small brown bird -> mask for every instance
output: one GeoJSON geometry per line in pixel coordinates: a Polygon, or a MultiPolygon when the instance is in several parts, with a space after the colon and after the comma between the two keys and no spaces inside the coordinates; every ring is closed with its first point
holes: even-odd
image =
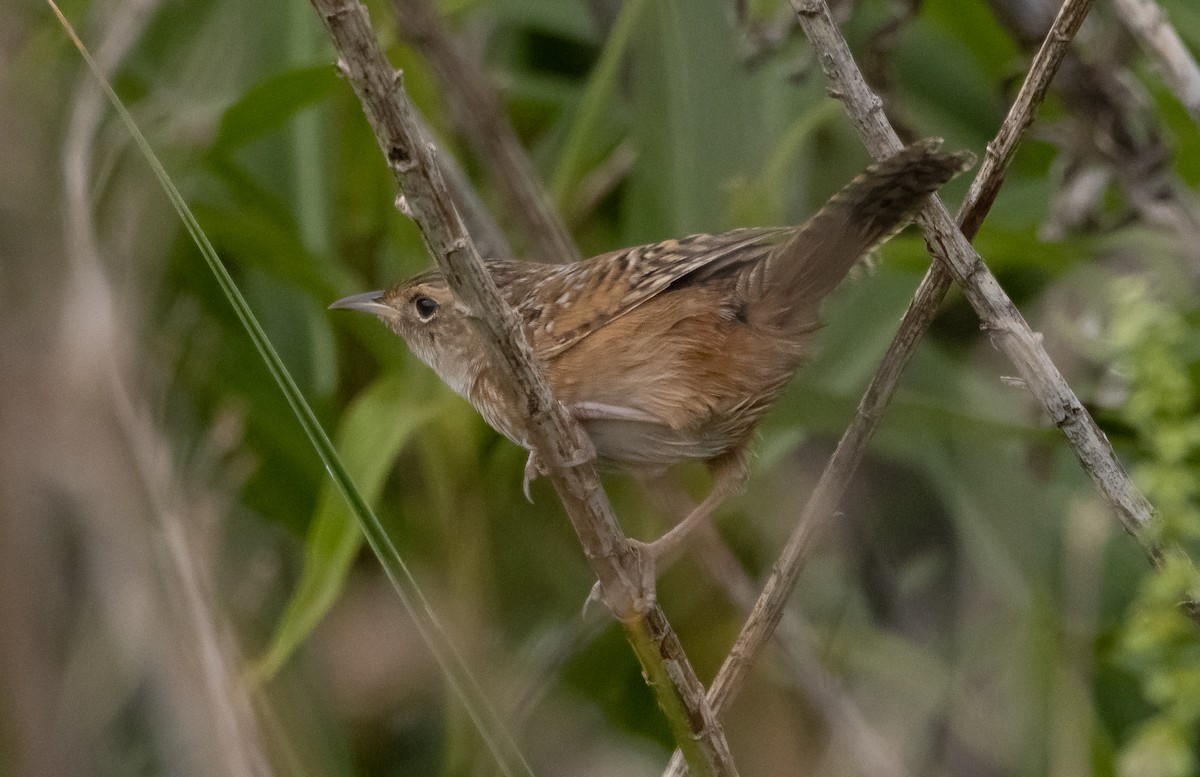
{"type": "MultiPolygon", "coordinates": [[[[671,551],[745,481],[747,448],[757,424],[782,392],[811,347],[821,303],[859,257],[907,225],[937,188],[974,162],[971,153],[941,153],[939,140],[919,141],[863,172],[801,227],[739,229],[719,234],[702,234],[624,249],[562,266],[494,260],[487,265],[501,293],[518,314],[555,395],[584,427],[599,457],[645,476],[657,476],[676,463],[703,460],[714,477],[709,495],[678,526],[649,547],[656,558],[671,551]]],[[[477,335],[439,270],[432,270],[384,290],[355,295],[330,305],[375,313],[456,392],[468,399],[493,428],[520,445],[526,440],[524,413],[508,404],[489,367],[477,335]]],[[[525,486],[536,471],[527,467],[525,486]]]]}

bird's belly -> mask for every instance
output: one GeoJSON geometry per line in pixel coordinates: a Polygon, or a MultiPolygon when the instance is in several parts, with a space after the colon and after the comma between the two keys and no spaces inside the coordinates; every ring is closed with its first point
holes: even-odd
{"type": "Polygon", "coordinates": [[[706,460],[719,455],[731,448],[732,442],[721,435],[707,433],[702,429],[674,429],[664,424],[618,419],[588,419],[582,423],[601,459],[629,466],[664,467],[689,460],[706,460]]]}

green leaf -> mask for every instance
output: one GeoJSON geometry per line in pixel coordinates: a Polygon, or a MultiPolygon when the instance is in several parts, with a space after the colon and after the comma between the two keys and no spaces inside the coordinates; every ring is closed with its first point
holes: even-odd
{"type": "Polygon", "coordinates": [[[336,69],[326,64],[287,71],[268,78],[250,89],[224,112],[212,151],[216,154],[226,154],[278,129],[302,109],[324,99],[337,83],[336,69]]]}
{"type": "Polygon", "coordinates": [[[268,209],[259,207],[257,203],[248,203],[242,206],[219,209],[201,204],[195,206],[194,211],[211,240],[226,253],[234,253],[243,265],[259,267],[265,273],[302,289],[318,300],[333,299],[343,281],[324,271],[319,262],[301,243],[293,225],[282,223],[272,217],[268,209]]]}
{"type": "MultiPolygon", "coordinates": [[[[363,542],[363,535],[348,506],[331,481],[326,481],[321,490],[306,542],[306,557],[300,581],[263,656],[255,664],[253,673],[260,682],[270,679],[311,632],[338,598],[352,563],[363,542]]],[[[435,409],[416,406],[411,390],[396,377],[384,377],[365,389],[348,409],[337,435],[337,449],[347,470],[368,503],[376,501],[397,454],[415,431],[435,414],[435,409]]]]}
{"type": "Polygon", "coordinates": [[[638,28],[646,0],[634,0],[624,5],[590,77],[550,182],[551,199],[560,212],[567,212],[572,188],[583,173],[586,158],[591,151],[591,143],[613,99],[620,78],[621,66],[631,40],[638,28]]]}

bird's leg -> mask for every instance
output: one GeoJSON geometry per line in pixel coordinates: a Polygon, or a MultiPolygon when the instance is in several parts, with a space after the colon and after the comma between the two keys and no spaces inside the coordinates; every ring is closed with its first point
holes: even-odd
{"type": "Polygon", "coordinates": [[[666,467],[644,470],[630,470],[630,474],[637,482],[641,491],[652,503],[655,510],[668,518],[672,527],[694,510],[697,504],[666,467]]]}
{"type": "MultiPolygon", "coordinates": [[[[650,492],[660,508],[673,516],[691,508],[683,519],[659,539],[648,543],[633,540],[629,542],[640,545],[644,598],[652,602],[658,573],[675,561],[692,533],[705,527],[718,507],[730,496],[739,491],[745,481],[747,469],[744,450],[738,449],[705,462],[713,476],[713,485],[704,500],[695,506],[687,495],[664,470],[656,470],[637,476],[642,485],[650,492]]],[[[585,613],[589,602],[602,600],[600,584],[596,582],[583,606],[585,613]]]]}
{"type": "MultiPolygon", "coordinates": [[[[657,540],[647,544],[646,548],[659,569],[663,569],[676,559],[691,534],[706,523],[725,500],[739,491],[745,482],[747,471],[744,450],[738,449],[709,460],[707,464],[713,478],[712,486],[707,496],[687,514],[685,518],[657,540]]],[[[674,494],[662,494],[664,502],[679,504],[686,501],[677,489],[674,494]]]]}

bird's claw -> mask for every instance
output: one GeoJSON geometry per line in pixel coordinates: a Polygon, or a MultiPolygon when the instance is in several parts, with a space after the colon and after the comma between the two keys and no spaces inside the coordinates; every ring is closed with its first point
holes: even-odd
{"type": "Polygon", "coordinates": [[[525,497],[528,502],[533,503],[530,488],[531,483],[541,474],[545,474],[546,470],[540,465],[535,452],[531,450],[525,464],[522,485],[522,490],[525,497]]]}
{"type": "Polygon", "coordinates": [[[581,617],[586,617],[589,607],[593,601],[604,603],[619,620],[626,621],[642,616],[653,606],[656,600],[656,572],[655,559],[652,546],[637,540],[627,540],[634,552],[636,561],[636,579],[619,591],[623,601],[609,601],[599,580],[594,583],[583,605],[581,617]]]}
{"type": "Polygon", "coordinates": [[[601,583],[597,580],[591,588],[582,606],[580,615],[581,619],[586,619],[589,609],[593,602],[601,603],[603,599],[601,583]]]}
{"type": "MultiPolygon", "coordinates": [[[[530,489],[531,482],[540,476],[548,474],[550,470],[542,464],[535,451],[530,449],[523,475],[522,490],[527,501],[533,502],[530,489]]],[[[572,457],[563,461],[556,466],[559,468],[569,468],[585,464],[595,459],[596,453],[590,438],[583,434],[580,446],[572,457]]]]}

